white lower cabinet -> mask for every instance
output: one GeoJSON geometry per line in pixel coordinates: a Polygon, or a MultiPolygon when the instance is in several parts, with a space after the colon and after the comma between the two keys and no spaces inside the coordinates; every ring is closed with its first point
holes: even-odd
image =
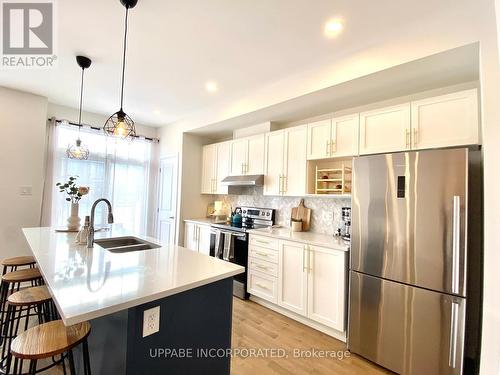
{"type": "Polygon", "coordinates": [[[184,243],[184,247],[204,254],[209,255],[210,251],[210,237],[211,233],[209,225],[200,224],[193,222],[186,222],[185,224],[184,243]]]}
{"type": "Polygon", "coordinates": [[[307,281],[308,275],[305,262],[306,252],[306,245],[296,242],[282,241],[279,252],[278,294],[278,305],[301,315],[307,315],[307,281]]]}
{"type": "Polygon", "coordinates": [[[305,318],[309,321],[317,323],[340,332],[345,332],[346,284],[346,251],[315,246],[299,242],[282,240],[250,234],[250,239],[248,267],[248,289],[249,293],[305,318]]]}
{"type": "Polygon", "coordinates": [[[307,290],[308,302],[308,317],[313,320],[340,331],[344,331],[345,327],[345,281],[346,253],[316,246],[307,246],[308,258],[307,266],[308,270],[308,286],[307,290]]]}

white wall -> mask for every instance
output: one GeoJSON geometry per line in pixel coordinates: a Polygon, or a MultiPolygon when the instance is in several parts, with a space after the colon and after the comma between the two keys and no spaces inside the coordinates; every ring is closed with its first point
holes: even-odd
{"type": "Polygon", "coordinates": [[[31,253],[21,231],[23,227],[39,226],[44,175],[44,159],[47,111],[47,99],[43,97],[0,87],[0,169],[1,173],[0,184],[0,258],[29,254],[31,253]],[[32,196],[20,196],[20,186],[32,186],[32,196]]]}
{"type": "Polygon", "coordinates": [[[480,42],[480,61],[482,93],[482,124],[485,192],[484,199],[484,251],[485,255],[483,340],[481,364],[481,373],[485,375],[500,375],[500,299],[498,295],[500,255],[497,232],[500,227],[500,196],[498,192],[500,184],[500,174],[497,169],[500,158],[500,117],[498,101],[500,97],[499,59],[497,37],[497,25],[495,3],[500,0],[475,0],[473,1],[459,1],[437,17],[427,17],[413,24],[404,25],[400,33],[394,33],[391,38],[369,48],[363,49],[335,61],[317,61],[317,67],[269,85],[244,97],[194,113],[173,125],[166,126],[160,133],[170,136],[173,143],[178,142],[183,131],[187,131],[225,120],[254,111],[328,87],[440,52],[475,42],[480,42]]]}

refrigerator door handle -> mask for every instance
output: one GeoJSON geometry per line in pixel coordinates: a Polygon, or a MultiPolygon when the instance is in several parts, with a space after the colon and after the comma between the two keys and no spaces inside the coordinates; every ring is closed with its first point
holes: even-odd
{"type": "Polygon", "coordinates": [[[453,236],[452,243],[452,293],[456,294],[460,293],[459,287],[460,281],[460,229],[461,228],[460,221],[460,196],[453,196],[453,212],[452,235],[453,236]]]}
{"type": "Polygon", "coordinates": [[[451,306],[450,332],[449,349],[449,367],[454,368],[456,367],[457,339],[458,325],[458,311],[459,305],[456,301],[452,301],[451,306]]]}

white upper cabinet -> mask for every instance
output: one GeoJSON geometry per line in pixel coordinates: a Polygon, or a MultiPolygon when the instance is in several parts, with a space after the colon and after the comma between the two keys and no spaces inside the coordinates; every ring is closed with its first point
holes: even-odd
{"type": "Polygon", "coordinates": [[[359,130],[360,134],[359,141],[359,154],[384,153],[401,151],[410,149],[411,140],[410,117],[410,103],[364,112],[360,114],[360,123],[359,130]]]}
{"type": "Polygon", "coordinates": [[[264,189],[263,191],[265,195],[281,195],[282,191],[282,187],[284,163],[284,149],[285,143],[284,138],[284,131],[281,130],[265,134],[265,168],[264,189]]]}
{"type": "Polygon", "coordinates": [[[217,161],[217,144],[209,145],[203,147],[202,156],[202,181],[201,192],[205,194],[211,194],[215,193],[216,189],[217,181],[216,177],[217,161]]]}
{"type": "Polygon", "coordinates": [[[306,266],[309,272],[308,285],[308,316],[309,318],[339,331],[344,331],[345,327],[345,299],[346,257],[346,253],[316,246],[308,246],[308,260],[306,266]]]}
{"type": "Polygon", "coordinates": [[[230,171],[230,175],[241,175],[245,174],[245,170],[248,157],[248,140],[245,138],[241,139],[236,139],[231,142],[230,161],[231,168],[230,171]]]}
{"type": "Polygon", "coordinates": [[[359,113],[332,119],[332,124],[330,148],[330,157],[339,157],[354,156],[359,154],[359,113]]]}
{"type": "Polygon", "coordinates": [[[479,126],[478,103],[477,89],[473,89],[412,102],[411,110],[412,126],[412,149],[419,149],[479,144],[479,126]]]}
{"type": "Polygon", "coordinates": [[[301,243],[286,241],[281,241],[280,245],[279,254],[278,287],[278,305],[294,312],[305,316],[307,313],[307,283],[308,275],[306,265],[306,254],[305,245],[301,243]]]}
{"type": "Polygon", "coordinates": [[[266,134],[266,162],[264,186],[264,195],[277,195],[302,196],[306,194],[307,182],[307,126],[303,126],[295,127],[266,134]]]}
{"type": "Polygon", "coordinates": [[[307,147],[307,159],[310,160],[321,159],[330,157],[330,149],[332,121],[328,119],[309,124],[308,126],[307,147]]]}
{"type": "Polygon", "coordinates": [[[221,184],[223,179],[229,176],[230,160],[231,142],[224,142],[217,144],[216,179],[215,193],[219,194],[228,194],[228,187],[221,184]]]}
{"type": "Polygon", "coordinates": [[[234,140],[231,142],[230,163],[230,175],[256,175],[264,173],[264,160],[265,138],[264,134],[234,140]]]}
{"type": "Polygon", "coordinates": [[[294,128],[285,129],[284,133],[285,139],[284,156],[283,154],[284,165],[282,181],[282,194],[289,196],[302,196],[306,195],[307,183],[307,126],[292,127],[294,128]]]}
{"type": "Polygon", "coordinates": [[[359,151],[358,147],[359,143],[359,113],[351,115],[315,122],[308,125],[307,146],[307,160],[314,160],[327,158],[353,156],[358,155],[359,151]]]}
{"type": "Polygon", "coordinates": [[[260,175],[264,174],[265,143],[265,134],[262,134],[254,136],[248,138],[248,150],[245,174],[252,175],[260,175]]]}

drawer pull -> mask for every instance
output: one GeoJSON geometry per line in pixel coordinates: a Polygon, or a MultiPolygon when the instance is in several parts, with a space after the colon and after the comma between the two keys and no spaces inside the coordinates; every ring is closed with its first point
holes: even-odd
{"type": "Polygon", "coordinates": [[[265,253],[259,252],[255,252],[256,254],[261,256],[268,257],[269,255],[265,253]]]}
{"type": "Polygon", "coordinates": [[[256,264],[256,267],[260,269],[268,270],[269,268],[270,267],[261,266],[263,265],[256,264]]]}
{"type": "Polygon", "coordinates": [[[262,284],[258,283],[256,283],[257,286],[263,289],[270,290],[268,289],[271,289],[266,286],[262,284]]]}
{"type": "Polygon", "coordinates": [[[267,241],[265,241],[257,239],[255,241],[262,244],[269,244],[269,242],[267,241]]]}

